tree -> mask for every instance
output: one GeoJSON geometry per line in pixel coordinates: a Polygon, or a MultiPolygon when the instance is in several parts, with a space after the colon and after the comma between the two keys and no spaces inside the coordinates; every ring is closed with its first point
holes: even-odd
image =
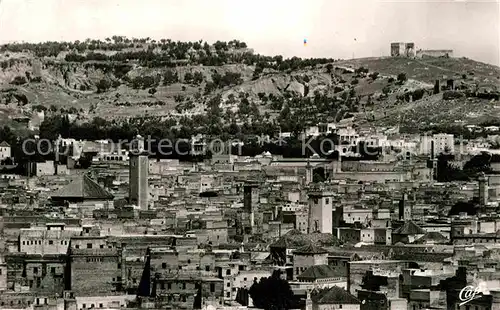
{"type": "Polygon", "coordinates": [[[397,80],[400,84],[403,84],[406,80],[407,82],[407,77],[405,73],[400,73],[399,75],[398,73],[397,80]]]}
{"type": "Polygon", "coordinates": [[[376,80],[378,78],[379,74],[378,72],[372,72],[374,73],[370,74],[370,78],[373,80],[376,80]]]}
{"type": "Polygon", "coordinates": [[[11,82],[11,84],[16,85],[22,85],[27,83],[27,81],[25,77],[23,76],[16,76],[11,82]]]}
{"type": "Polygon", "coordinates": [[[285,280],[281,279],[278,272],[274,272],[272,276],[267,278],[261,278],[259,282],[255,281],[251,287],[249,293],[253,301],[254,306],[266,310],[284,310],[291,309],[294,303],[295,297],[290,287],[289,283],[285,280]]]}
{"type": "Polygon", "coordinates": [[[457,215],[461,213],[467,213],[467,215],[476,215],[477,213],[477,209],[475,205],[472,201],[460,201],[456,203],[455,203],[450,210],[448,216],[457,215]]]}
{"type": "Polygon", "coordinates": [[[169,69],[165,71],[164,74],[163,79],[164,77],[163,84],[166,85],[170,85],[179,81],[177,72],[173,70],[169,69]]]}
{"type": "Polygon", "coordinates": [[[453,160],[453,155],[446,155],[450,152],[446,152],[437,156],[437,181],[440,182],[463,181],[465,181],[469,179],[466,173],[450,164],[449,161],[453,160]]]}
{"type": "Polygon", "coordinates": [[[184,82],[188,84],[191,84],[193,81],[193,74],[192,74],[189,72],[187,72],[184,77],[184,82]]]}
{"type": "Polygon", "coordinates": [[[97,92],[100,93],[107,91],[111,86],[111,84],[108,80],[102,79],[97,83],[97,92]]]}
{"type": "Polygon", "coordinates": [[[193,78],[193,82],[194,84],[199,85],[203,82],[204,78],[203,74],[202,73],[197,71],[197,72],[194,73],[193,78]]]}
{"type": "Polygon", "coordinates": [[[492,155],[486,152],[484,152],[480,154],[473,157],[468,161],[465,163],[463,169],[466,174],[470,177],[476,177],[479,173],[483,172],[486,173],[490,173],[492,169],[491,168],[491,161],[492,155]]]}

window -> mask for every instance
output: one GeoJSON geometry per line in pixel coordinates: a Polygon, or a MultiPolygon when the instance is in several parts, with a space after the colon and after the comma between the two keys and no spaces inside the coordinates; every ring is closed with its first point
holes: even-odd
{"type": "Polygon", "coordinates": [[[87,249],[92,249],[92,244],[91,243],[87,243],[87,249]]]}
{"type": "Polygon", "coordinates": [[[86,308],[86,304],[82,304],[82,308],[86,308]]]}
{"type": "Polygon", "coordinates": [[[79,245],[78,244],[74,246],[76,247],[74,248],[79,249],[79,245]]]}
{"type": "Polygon", "coordinates": [[[225,294],[227,295],[225,296],[229,298],[230,296],[230,292],[228,292],[225,294]]]}
{"type": "Polygon", "coordinates": [[[329,198],[325,198],[325,204],[329,204],[329,198]]]}
{"type": "Polygon", "coordinates": [[[100,248],[103,249],[104,247],[103,243],[102,245],[101,243],[100,248]]]}
{"type": "Polygon", "coordinates": [[[182,289],[185,290],[186,288],[186,283],[182,283],[182,289]]]}
{"type": "Polygon", "coordinates": [[[230,282],[228,282],[227,285],[227,287],[230,287],[230,282]]]}
{"type": "Polygon", "coordinates": [[[227,269],[226,271],[226,275],[231,275],[231,269],[227,269]]]}
{"type": "Polygon", "coordinates": [[[99,305],[99,308],[103,308],[103,304],[101,302],[99,305]]]}
{"type": "Polygon", "coordinates": [[[210,271],[210,267],[208,264],[206,267],[205,265],[205,270],[208,271],[210,271]]]}
{"type": "Polygon", "coordinates": [[[170,290],[171,288],[171,283],[167,283],[167,289],[170,290]]]}
{"type": "Polygon", "coordinates": [[[33,273],[37,274],[38,272],[38,267],[34,267],[33,269],[33,273]]]}
{"type": "Polygon", "coordinates": [[[118,269],[121,269],[121,263],[118,263],[117,266],[118,269]]]}
{"type": "Polygon", "coordinates": [[[248,278],[244,277],[244,281],[247,281],[247,279],[248,278]]]}
{"type": "Polygon", "coordinates": [[[55,274],[56,272],[56,267],[51,267],[51,274],[55,274]]]}
{"type": "Polygon", "coordinates": [[[48,243],[49,245],[53,245],[54,241],[53,243],[53,240],[49,240],[48,243]]]}
{"type": "Polygon", "coordinates": [[[166,263],[162,263],[162,268],[165,269],[166,269],[166,263]]]}
{"type": "Polygon", "coordinates": [[[215,292],[215,284],[214,283],[210,283],[210,292],[213,293],[215,292]]]}

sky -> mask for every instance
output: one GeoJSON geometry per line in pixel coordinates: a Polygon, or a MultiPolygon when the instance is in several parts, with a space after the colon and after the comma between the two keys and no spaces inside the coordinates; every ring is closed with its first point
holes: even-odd
{"type": "Polygon", "coordinates": [[[166,38],[183,41],[197,41],[201,39],[208,42],[237,40],[244,41],[259,54],[306,57],[351,58],[389,56],[391,42],[414,42],[417,48],[428,49],[453,49],[456,56],[462,56],[500,66],[500,9],[499,0],[422,0],[415,1],[363,0],[150,0],[0,0],[0,43],[16,42],[65,41],[83,40],[87,38],[102,39],[116,35],[139,38],[150,37],[156,39],[166,38]],[[307,45],[302,44],[307,38],[307,45]]]}

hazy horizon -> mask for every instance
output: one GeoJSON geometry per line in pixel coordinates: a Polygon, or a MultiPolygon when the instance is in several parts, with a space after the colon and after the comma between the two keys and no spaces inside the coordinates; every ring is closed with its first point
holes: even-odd
{"type": "Polygon", "coordinates": [[[171,39],[177,41],[196,41],[201,39],[210,43],[235,39],[245,42],[259,54],[306,57],[351,58],[389,56],[391,42],[414,42],[419,49],[453,49],[455,56],[468,58],[500,66],[500,10],[499,1],[487,0],[476,1],[458,0],[425,1],[339,0],[255,0],[248,2],[233,0],[185,0],[181,1],[167,0],[95,0],[79,1],[57,0],[0,0],[0,43],[21,42],[69,41],[92,39],[103,39],[116,35],[134,38],[171,39]],[[307,39],[307,46],[303,45],[303,39],[307,39]]]}

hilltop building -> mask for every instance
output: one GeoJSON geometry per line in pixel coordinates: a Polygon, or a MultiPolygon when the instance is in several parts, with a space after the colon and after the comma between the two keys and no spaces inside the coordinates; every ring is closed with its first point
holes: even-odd
{"type": "Polygon", "coordinates": [[[416,57],[419,58],[425,58],[430,57],[434,58],[443,57],[449,58],[447,57],[453,57],[453,50],[425,50],[419,49],[416,53],[416,57]]]}
{"type": "Polygon", "coordinates": [[[453,50],[447,49],[438,50],[426,49],[428,50],[418,49],[417,51],[415,43],[411,42],[405,43],[407,42],[392,42],[391,45],[391,57],[424,58],[431,57],[435,58],[442,57],[453,57],[453,50]]]}
{"type": "Polygon", "coordinates": [[[391,43],[391,56],[394,57],[400,56],[409,57],[415,57],[415,45],[413,42],[407,43],[399,42],[395,42],[397,43],[391,43]]]}

